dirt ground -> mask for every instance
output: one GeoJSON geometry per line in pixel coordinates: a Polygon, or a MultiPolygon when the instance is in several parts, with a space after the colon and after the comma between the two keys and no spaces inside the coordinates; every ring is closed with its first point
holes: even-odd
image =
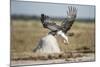
{"type": "Polygon", "coordinates": [[[62,63],[71,63],[75,62],[73,63],[82,62],[90,62],[95,61],[95,54],[93,53],[87,53],[82,56],[80,57],[72,57],[65,59],[59,59],[45,60],[20,60],[14,61],[16,60],[11,61],[11,66],[15,66],[26,65],[36,65],[40,64],[38,65],[45,64],[49,64],[62,63]]]}

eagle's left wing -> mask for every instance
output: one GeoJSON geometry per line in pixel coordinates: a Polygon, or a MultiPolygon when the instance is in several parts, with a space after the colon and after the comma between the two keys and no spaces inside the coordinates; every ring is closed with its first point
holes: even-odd
{"type": "Polygon", "coordinates": [[[76,18],[77,10],[76,8],[71,6],[72,7],[68,7],[69,10],[67,12],[67,18],[65,18],[64,22],[63,20],[61,27],[62,25],[62,30],[64,33],[68,33],[66,32],[70,29],[76,18]]]}

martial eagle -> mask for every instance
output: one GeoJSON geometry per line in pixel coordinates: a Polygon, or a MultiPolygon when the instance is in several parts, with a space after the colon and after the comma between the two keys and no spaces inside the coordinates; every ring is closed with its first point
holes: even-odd
{"type": "MultiPolygon", "coordinates": [[[[42,14],[41,15],[41,21],[43,25],[43,27],[48,29],[51,31],[48,33],[53,35],[53,36],[57,35],[57,34],[62,36],[66,41],[67,45],[69,42],[68,41],[68,37],[64,35],[69,31],[67,30],[71,30],[69,29],[73,26],[72,25],[74,22],[76,18],[77,10],[75,7],[70,6],[69,8],[68,6],[67,17],[62,21],[61,25],[57,25],[56,23],[50,21],[50,17],[46,15],[42,14]]],[[[64,40],[64,42],[65,42],[65,41],[64,40]]]]}

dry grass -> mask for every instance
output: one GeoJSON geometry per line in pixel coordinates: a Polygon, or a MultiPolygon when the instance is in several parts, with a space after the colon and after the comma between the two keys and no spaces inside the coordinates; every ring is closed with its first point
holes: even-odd
{"type": "MultiPolygon", "coordinates": [[[[18,20],[14,21],[13,19],[11,26],[11,58],[16,58],[21,57],[19,58],[27,57],[34,58],[36,55],[32,52],[33,48],[35,48],[38,43],[39,40],[48,33],[48,30],[43,28],[41,23],[40,22],[40,21],[31,20],[29,21],[18,20]]],[[[74,35],[73,36],[69,36],[70,45],[64,45],[63,40],[62,42],[62,38],[58,37],[57,37],[59,44],[60,47],[62,51],[67,52],[73,51],[76,50],[89,50],[94,51],[95,49],[95,35],[94,37],[95,33],[94,35],[95,31],[95,28],[94,23],[86,23],[82,22],[84,23],[75,22],[73,26],[69,32],[70,33],[74,33],[74,35]],[[86,48],[88,49],[84,49],[84,47],[86,48]]],[[[53,58],[49,56],[47,59],[49,58],[53,58]]],[[[41,60],[41,57],[37,57],[40,58],[41,60]]],[[[61,57],[60,55],[59,57],[61,57]]]]}

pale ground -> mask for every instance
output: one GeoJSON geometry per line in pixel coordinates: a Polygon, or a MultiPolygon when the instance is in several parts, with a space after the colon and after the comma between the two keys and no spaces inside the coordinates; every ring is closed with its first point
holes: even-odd
{"type": "Polygon", "coordinates": [[[68,60],[63,59],[59,59],[49,60],[35,60],[37,61],[33,60],[27,60],[15,61],[11,61],[11,65],[12,64],[11,66],[16,66],[23,65],[31,65],[44,64],[48,64],[61,63],[66,63],[75,62],[73,63],[81,62],[85,62],[90,61],[88,62],[95,61],[95,55],[92,53],[88,54],[84,54],[84,56],[83,57],[71,58],[66,59],[68,60]]]}

